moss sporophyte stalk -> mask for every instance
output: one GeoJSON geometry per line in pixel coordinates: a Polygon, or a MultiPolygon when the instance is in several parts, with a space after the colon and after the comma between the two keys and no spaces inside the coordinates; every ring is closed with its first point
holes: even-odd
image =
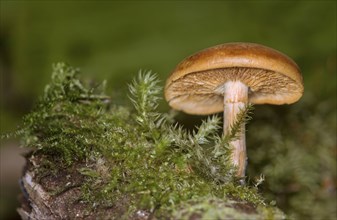
{"type": "MultiPolygon", "coordinates": [[[[56,177],[66,171],[68,176],[80,179],[76,186],[80,188],[81,192],[78,202],[88,205],[92,211],[101,208],[121,207],[122,214],[118,211],[115,217],[127,219],[138,214],[153,218],[189,219],[193,215],[202,218],[222,219],[227,217],[236,219],[283,218],[284,214],[276,208],[267,204],[254,186],[243,186],[236,183],[236,169],[229,160],[231,154],[230,141],[236,138],[242,124],[247,120],[251,106],[245,106],[228,136],[219,136],[218,132],[222,119],[216,116],[209,117],[193,132],[189,132],[175,122],[172,113],[163,113],[156,111],[163,92],[156,74],[140,71],[129,87],[130,106],[116,106],[105,93],[105,82],[90,87],[80,80],[78,70],[60,62],[54,67],[51,81],[33,111],[24,118],[22,128],[16,133],[22,137],[23,146],[34,148],[28,157],[40,158],[37,166],[30,166],[36,174],[35,179],[41,181],[48,176],[56,177]]],[[[65,184],[46,188],[52,196],[68,189],[69,185],[65,184]]]]}

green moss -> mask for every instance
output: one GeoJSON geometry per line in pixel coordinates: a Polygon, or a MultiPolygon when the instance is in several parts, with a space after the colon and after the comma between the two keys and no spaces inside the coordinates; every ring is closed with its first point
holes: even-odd
{"type": "MultiPolygon", "coordinates": [[[[161,113],[156,110],[161,89],[158,85],[158,80],[154,74],[140,72],[138,76],[129,87],[131,100],[133,107],[116,106],[109,102],[109,98],[104,93],[104,86],[89,87],[78,79],[78,71],[64,64],[57,64],[54,68],[51,84],[46,87],[45,94],[40,100],[35,110],[24,119],[24,125],[19,133],[23,138],[24,144],[35,149],[33,154],[42,157],[48,169],[37,168],[39,172],[43,174],[45,170],[52,168],[56,174],[65,168],[76,167],[77,174],[82,176],[83,180],[80,186],[82,190],[82,202],[90,204],[94,207],[112,207],[121,201],[127,201],[127,208],[124,213],[125,218],[132,216],[136,210],[147,210],[155,216],[168,214],[180,217],[186,216],[187,211],[180,208],[182,203],[191,204],[190,210],[198,212],[204,210],[205,217],[220,216],[230,216],[234,217],[238,214],[228,214],[235,209],[240,212],[240,204],[249,207],[268,207],[257,191],[257,187],[242,186],[238,184],[233,174],[237,171],[228,160],[231,150],[228,143],[235,138],[241,124],[247,120],[250,106],[243,110],[230,135],[223,137],[218,136],[220,118],[214,116],[205,120],[195,132],[189,133],[174,123],[170,114],[161,113]],[[203,198],[209,198],[203,202],[199,202],[203,198]]],[[[260,209],[267,213],[267,209],[260,209]]]]}
{"type": "Polygon", "coordinates": [[[191,219],[195,218],[200,219],[245,219],[249,220],[256,219],[264,219],[268,220],[277,219],[285,219],[285,215],[278,209],[274,207],[258,206],[256,209],[253,205],[246,201],[239,201],[228,198],[225,197],[221,199],[212,197],[202,197],[192,200],[186,201],[183,205],[178,207],[174,210],[173,215],[175,219],[191,219]]]}

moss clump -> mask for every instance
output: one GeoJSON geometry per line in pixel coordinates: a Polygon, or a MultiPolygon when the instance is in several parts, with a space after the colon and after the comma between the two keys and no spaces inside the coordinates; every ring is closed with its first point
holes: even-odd
{"type": "MultiPolygon", "coordinates": [[[[56,176],[63,169],[76,166],[76,171],[83,179],[80,185],[82,191],[81,202],[88,204],[93,208],[102,207],[112,207],[124,200],[123,214],[118,217],[130,218],[140,211],[149,216],[176,216],[176,218],[187,216],[189,212],[183,207],[191,207],[191,210],[204,210],[205,218],[210,213],[218,213],[219,217],[226,216],[227,210],[235,210],[240,213],[243,206],[248,210],[252,209],[267,210],[267,206],[255,187],[241,186],[237,184],[234,177],[235,169],[228,160],[231,151],[228,143],[235,138],[241,124],[246,121],[250,106],[243,110],[230,135],[221,138],[217,132],[221,120],[215,116],[211,117],[204,121],[195,132],[189,133],[173,122],[172,115],[165,113],[160,113],[156,110],[161,89],[158,85],[158,80],[154,74],[140,72],[138,76],[129,87],[133,107],[116,106],[110,103],[108,98],[104,93],[104,83],[89,88],[78,79],[78,71],[64,64],[56,64],[54,68],[51,84],[46,87],[45,93],[32,113],[25,117],[23,127],[19,133],[23,137],[24,145],[34,148],[33,156],[43,157],[43,165],[35,168],[40,175],[50,175],[51,168],[56,176]],[[228,207],[227,203],[233,204],[228,207]],[[186,203],[191,206],[182,205],[186,203]]],[[[254,211],[259,215],[264,212],[254,211]]],[[[58,192],[63,190],[58,188],[58,192]]]]}
{"type": "Polygon", "coordinates": [[[24,127],[17,132],[22,135],[23,145],[28,147],[32,147],[36,149],[35,153],[40,153],[48,156],[48,161],[59,167],[67,166],[76,161],[79,161],[89,157],[91,153],[90,146],[96,149],[101,148],[90,142],[95,142],[105,130],[107,125],[101,123],[114,119],[106,117],[104,108],[108,106],[103,102],[109,98],[102,93],[104,84],[99,85],[88,89],[81,83],[77,77],[79,72],[75,69],[60,63],[55,65],[51,84],[46,86],[44,96],[40,98],[37,104],[31,113],[24,118],[24,127]]]}
{"type": "Polygon", "coordinates": [[[274,207],[267,207],[261,205],[257,207],[246,201],[239,201],[227,197],[221,199],[212,197],[199,197],[201,198],[194,199],[184,202],[184,204],[176,208],[173,213],[176,219],[241,219],[249,220],[258,219],[284,219],[285,215],[279,210],[274,207]]]}

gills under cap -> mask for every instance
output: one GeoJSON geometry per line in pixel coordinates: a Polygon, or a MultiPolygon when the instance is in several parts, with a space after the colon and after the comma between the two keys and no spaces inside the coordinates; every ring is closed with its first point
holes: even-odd
{"type": "Polygon", "coordinates": [[[183,111],[187,113],[205,115],[223,111],[223,85],[228,81],[239,81],[245,84],[249,89],[249,102],[255,104],[290,104],[297,101],[303,95],[303,81],[302,76],[298,67],[294,61],[280,52],[268,47],[262,45],[251,43],[229,43],[218,45],[201,51],[183,60],[170,75],[166,82],[165,89],[165,97],[171,107],[175,109],[183,111]]]}

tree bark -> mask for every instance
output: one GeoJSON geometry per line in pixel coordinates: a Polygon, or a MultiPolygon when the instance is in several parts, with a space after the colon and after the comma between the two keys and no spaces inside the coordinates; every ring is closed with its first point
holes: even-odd
{"type": "MultiPolygon", "coordinates": [[[[38,168],[40,168],[42,159],[35,156],[27,156],[26,159],[27,162],[22,176],[20,180],[20,184],[22,195],[20,195],[21,205],[17,210],[22,219],[27,220],[37,219],[38,220],[69,219],[120,219],[126,213],[128,206],[128,199],[126,198],[111,207],[103,207],[97,206],[93,207],[91,204],[84,202],[81,196],[81,189],[80,187],[84,180],[82,175],[78,172],[78,168],[83,167],[83,164],[78,164],[57,173],[50,173],[39,178],[38,168]]],[[[138,210],[132,217],[132,219],[142,220],[148,218],[150,214],[149,212],[142,210],[138,210]]]]}

